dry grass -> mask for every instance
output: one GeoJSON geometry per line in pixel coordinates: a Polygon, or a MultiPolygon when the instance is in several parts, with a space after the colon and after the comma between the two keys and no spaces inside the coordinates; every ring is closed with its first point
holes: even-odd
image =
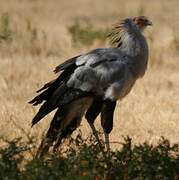
{"type": "MultiPolygon", "coordinates": [[[[150,44],[150,60],[148,70],[144,78],[138,81],[132,91],[123,101],[118,103],[118,108],[115,114],[114,128],[111,137],[111,141],[120,141],[123,135],[129,135],[133,138],[134,142],[139,142],[148,141],[153,143],[157,142],[161,135],[174,142],[178,142],[179,126],[179,78],[178,74],[179,64],[179,32],[178,34],[179,22],[178,20],[179,14],[178,8],[179,4],[178,0],[167,1],[165,0],[150,1],[140,0],[130,0],[126,1],[118,0],[97,0],[76,0],[72,1],[42,0],[1,0],[0,13],[0,17],[5,15],[8,19],[10,25],[0,25],[6,27],[10,35],[6,35],[8,39],[0,39],[0,108],[1,125],[0,128],[0,136],[4,136],[10,138],[21,136],[26,137],[19,127],[23,128],[29,134],[41,137],[42,131],[48,127],[50,116],[46,118],[33,129],[30,128],[31,120],[37,110],[26,103],[35,95],[35,90],[42,86],[43,83],[50,80],[54,77],[52,71],[54,67],[66,59],[79,53],[101,46],[107,46],[107,43],[102,45],[97,42],[89,47],[81,47],[76,48],[72,46],[71,39],[67,31],[67,27],[73,23],[76,19],[88,19],[96,28],[108,28],[119,19],[128,16],[143,14],[151,18],[154,26],[146,31],[146,35],[150,44]]],[[[89,128],[84,119],[81,128],[84,135],[88,134],[89,128]]],[[[4,31],[0,29],[0,36],[4,31]]],[[[119,147],[115,143],[113,147],[119,147]]]]}

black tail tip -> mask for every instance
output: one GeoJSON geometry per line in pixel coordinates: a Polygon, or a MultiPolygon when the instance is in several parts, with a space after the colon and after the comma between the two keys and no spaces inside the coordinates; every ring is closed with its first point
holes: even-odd
{"type": "Polygon", "coordinates": [[[27,103],[34,105],[32,106],[36,106],[42,102],[43,101],[39,101],[35,99],[33,99],[27,103]]]}
{"type": "Polygon", "coordinates": [[[33,100],[31,100],[27,102],[30,104],[33,104],[33,100]]]}
{"type": "Polygon", "coordinates": [[[55,74],[59,72],[58,68],[55,68],[53,71],[55,74]]]}
{"type": "Polygon", "coordinates": [[[31,129],[38,121],[36,119],[33,119],[31,123],[31,129]]]}

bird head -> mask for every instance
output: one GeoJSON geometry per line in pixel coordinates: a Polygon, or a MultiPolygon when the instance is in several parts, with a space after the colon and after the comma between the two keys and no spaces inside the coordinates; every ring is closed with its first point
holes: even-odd
{"type": "Polygon", "coordinates": [[[108,36],[110,39],[111,44],[117,46],[117,47],[121,46],[123,38],[122,37],[126,35],[126,32],[129,35],[141,34],[146,27],[152,25],[152,23],[147,17],[143,16],[137,16],[139,17],[126,18],[122,20],[113,27],[112,31],[108,36]]]}
{"type": "Polygon", "coordinates": [[[139,17],[134,17],[132,20],[139,30],[142,31],[148,26],[152,26],[152,23],[147,17],[143,16],[137,16],[139,17]]]}

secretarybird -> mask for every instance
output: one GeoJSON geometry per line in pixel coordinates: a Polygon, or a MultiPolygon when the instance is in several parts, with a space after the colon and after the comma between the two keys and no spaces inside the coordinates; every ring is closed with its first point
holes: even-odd
{"type": "Polygon", "coordinates": [[[120,100],[128,94],[133,86],[137,79],[143,76],[147,67],[148,57],[148,46],[145,38],[142,33],[144,29],[153,24],[144,16],[140,16],[138,17],[126,18],[116,25],[110,35],[112,43],[114,43],[116,47],[95,49],[85,54],[79,55],[70,59],[56,67],[54,71],[56,73],[61,72],[61,74],[54,80],[46,84],[36,92],[42,92],[29,102],[32,104],[37,105],[43,103],[32,121],[32,126],[38,122],[53,110],[57,109],[46,135],[44,139],[43,139],[37,152],[37,158],[41,157],[48,151],[50,147],[54,145],[54,149],[60,145],[63,139],[72,134],[73,131],[79,126],[84,115],[92,129],[93,133],[98,140],[98,136],[94,125],[94,121],[101,112],[101,123],[105,136],[106,147],[109,151],[109,134],[113,127],[113,116],[116,105],[116,101],[120,100]]]}

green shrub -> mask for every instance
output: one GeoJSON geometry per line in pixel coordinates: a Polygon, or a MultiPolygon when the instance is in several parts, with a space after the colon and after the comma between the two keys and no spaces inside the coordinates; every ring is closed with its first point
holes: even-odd
{"type": "Polygon", "coordinates": [[[175,34],[173,39],[172,44],[173,44],[175,49],[178,51],[179,51],[179,34],[175,34]]]}
{"type": "Polygon", "coordinates": [[[7,56],[17,54],[28,55],[35,56],[39,56],[43,55],[47,56],[55,51],[53,47],[52,48],[48,46],[47,37],[46,32],[35,26],[31,19],[21,18],[21,22],[18,24],[16,24],[14,19],[12,15],[10,17],[9,13],[3,13],[0,17],[0,56],[7,56]]]}
{"type": "Polygon", "coordinates": [[[8,13],[4,13],[4,15],[3,13],[0,19],[0,43],[3,41],[7,42],[11,42],[12,40],[12,31],[10,25],[10,17],[8,13]]]}
{"type": "Polygon", "coordinates": [[[71,139],[69,148],[64,151],[60,150],[57,154],[48,154],[45,158],[40,160],[34,159],[25,159],[24,153],[28,153],[31,144],[27,144],[19,143],[19,139],[9,142],[5,148],[0,148],[0,179],[10,179],[17,180],[15,179],[26,180],[42,180],[46,179],[50,180],[57,179],[69,180],[73,179],[77,180],[82,179],[82,180],[99,179],[115,179],[134,180],[132,179],[141,180],[172,180],[177,179],[179,172],[179,148],[178,144],[170,145],[169,141],[163,138],[158,143],[156,146],[145,143],[138,145],[132,145],[132,139],[128,137],[124,138],[124,142],[120,150],[111,151],[109,155],[106,151],[104,155],[101,151],[100,147],[94,138],[91,136],[84,140],[79,134],[75,140],[71,139]]]}
{"type": "Polygon", "coordinates": [[[72,38],[72,42],[76,45],[84,45],[89,46],[93,44],[95,40],[97,40],[103,43],[105,42],[107,34],[108,34],[108,30],[104,30],[100,29],[101,30],[96,29],[87,21],[83,23],[81,23],[78,21],[77,20],[74,24],[68,27],[68,31],[70,34],[72,38]]]}

